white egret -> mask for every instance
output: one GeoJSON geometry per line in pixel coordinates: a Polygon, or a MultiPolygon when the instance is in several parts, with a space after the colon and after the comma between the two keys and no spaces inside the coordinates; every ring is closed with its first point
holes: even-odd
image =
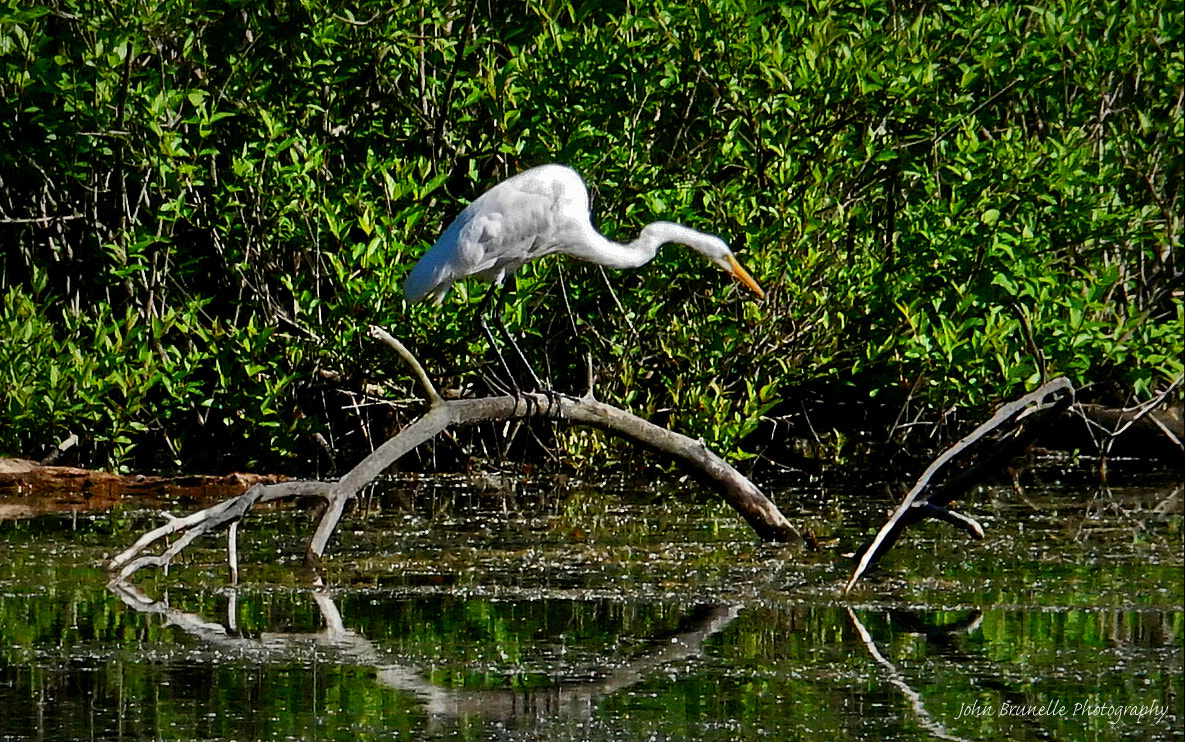
{"type": "Polygon", "coordinates": [[[727,272],[760,297],[765,297],[761,288],[737,260],[727,244],[718,237],[671,222],[655,222],[645,226],[635,241],[619,245],[601,235],[591,224],[588,192],[582,179],[573,169],[556,163],[531,168],[496,185],[466,207],[414,267],[404,282],[405,295],[413,302],[430,295],[439,305],[455,282],[471,276],[498,285],[525,263],[556,252],[616,269],[637,268],[650,262],[664,243],[685,244],[727,272]]]}
{"type": "Polygon", "coordinates": [[[674,243],[690,247],[739,281],[760,298],[765,294],[722,239],[675,223],[660,221],[645,225],[636,239],[628,244],[615,243],[599,233],[591,223],[589,195],[580,174],[565,165],[546,164],[525,171],[494,186],[467,206],[412,269],[402,286],[409,301],[416,301],[430,296],[439,305],[456,282],[471,276],[493,284],[481,307],[483,329],[493,344],[484,316],[491,295],[500,294],[495,320],[506,338],[510,339],[502,324],[500,291],[503,281],[525,263],[556,252],[615,269],[638,268],[650,262],[663,244],[674,243]]]}

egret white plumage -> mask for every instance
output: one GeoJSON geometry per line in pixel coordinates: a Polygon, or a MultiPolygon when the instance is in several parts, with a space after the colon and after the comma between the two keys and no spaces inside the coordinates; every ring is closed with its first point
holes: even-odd
{"type": "MultiPolygon", "coordinates": [[[[722,239],[672,222],[659,221],[645,225],[636,240],[626,244],[615,243],[599,233],[592,225],[588,192],[580,174],[565,165],[547,164],[524,171],[492,187],[463,210],[413,268],[402,285],[407,298],[413,302],[430,296],[439,305],[456,282],[471,276],[494,284],[482,305],[483,314],[490,296],[499,293],[504,280],[525,263],[556,252],[615,269],[637,268],[650,262],[663,244],[672,243],[689,246],[763,299],[764,292],[722,239]]],[[[495,319],[501,330],[501,297],[495,319]]]]}
{"type": "Polygon", "coordinates": [[[718,237],[671,222],[655,222],[645,226],[636,240],[627,244],[614,243],[596,231],[591,222],[588,193],[582,178],[568,166],[549,164],[529,169],[494,186],[466,207],[414,267],[404,282],[404,291],[411,302],[430,296],[440,304],[455,282],[471,276],[498,285],[526,262],[557,252],[615,269],[638,268],[650,262],[665,243],[685,244],[730,274],[760,297],[765,297],[761,288],[737,260],[727,244],[718,237]]]}

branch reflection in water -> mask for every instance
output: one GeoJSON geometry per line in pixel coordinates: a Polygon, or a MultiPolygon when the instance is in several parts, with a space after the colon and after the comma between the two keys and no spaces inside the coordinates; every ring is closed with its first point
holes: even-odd
{"type": "Polygon", "coordinates": [[[108,585],[127,607],[143,613],[160,615],[167,624],[175,626],[221,652],[263,661],[285,661],[311,648],[340,663],[374,668],[378,684],[415,695],[432,718],[479,716],[489,720],[514,721],[562,717],[590,718],[599,698],[615,693],[641,682],[650,671],[690,659],[702,653],[704,641],[729,625],[738,616],[740,605],[713,605],[696,612],[689,629],[670,635],[645,654],[609,668],[569,675],[594,678],[586,681],[567,679],[545,688],[483,689],[448,688],[429,682],[418,668],[390,661],[381,647],[346,626],[331,595],[319,590],[311,593],[325,624],[319,632],[264,632],[252,637],[242,634],[237,630],[235,593],[231,590],[226,623],[208,620],[200,615],[170,607],[165,601],[152,599],[129,582],[108,585]]]}
{"type": "MultiPolygon", "coordinates": [[[[880,652],[872,636],[854,612],[849,606],[847,613],[858,635],[872,658],[885,669],[888,682],[902,692],[909,701],[913,712],[920,725],[936,738],[958,742],[968,742],[965,738],[950,734],[943,723],[936,720],[926,707],[923,696],[911,686],[899,669],[880,652]]],[[[980,626],[982,615],[977,611],[973,611],[967,619],[946,628],[952,632],[956,631],[969,633],[980,626]]]]}

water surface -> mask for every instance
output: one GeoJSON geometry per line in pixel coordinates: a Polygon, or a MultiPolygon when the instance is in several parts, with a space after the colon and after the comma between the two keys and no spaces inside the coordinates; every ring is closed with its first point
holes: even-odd
{"type": "Polygon", "coordinates": [[[109,590],[101,565],[158,521],[155,511],[128,506],[99,514],[57,514],[0,523],[0,740],[559,739],[835,740],[840,739],[1161,740],[1182,739],[1183,549],[1180,484],[1159,479],[1107,487],[1076,477],[1023,488],[981,488],[961,507],[987,528],[987,539],[972,543],[939,522],[913,529],[850,596],[840,594],[852,565],[845,555],[877,529],[893,498],[814,485],[768,490],[791,519],[819,536],[821,550],[762,544],[733,512],[689,488],[480,480],[391,481],[344,520],[323,568],[324,589],[312,589],[297,559],[311,524],[294,508],[253,513],[240,529],[241,585],[229,587],[219,539],[203,540],[165,575],[144,571],[129,590],[109,590]]]}

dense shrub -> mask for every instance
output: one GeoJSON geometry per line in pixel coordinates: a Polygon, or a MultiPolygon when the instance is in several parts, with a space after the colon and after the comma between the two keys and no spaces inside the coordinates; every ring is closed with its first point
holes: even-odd
{"type": "MultiPolygon", "coordinates": [[[[617,274],[553,257],[521,271],[507,317],[560,390],[582,389],[587,351],[600,364],[600,394],[736,452],[764,418],[804,424],[797,412],[849,403],[930,421],[956,404],[975,413],[1036,383],[1041,373],[1065,374],[1112,403],[1144,400],[1181,377],[1182,9],[1178,3],[968,4],[669,2],[632,9],[595,3],[530,3],[506,9],[476,1],[443,7],[393,2],[257,4],[234,0],[8,2],[0,6],[0,196],[2,453],[38,455],[73,431],[89,442],[89,461],[125,467],[311,467],[316,431],[331,450],[364,446],[363,394],[405,399],[413,391],[399,368],[363,340],[366,323],[380,322],[413,345],[432,371],[454,384],[471,383],[488,357],[466,306],[482,289],[456,291],[444,310],[404,304],[397,283],[415,258],[470,199],[505,175],[548,160],[570,163],[586,175],[602,231],[625,240],[655,217],[676,220],[725,236],[771,293],[766,303],[753,302],[695,257],[670,248],[644,270],[617,274]]],[[[810,428],[820,435],[843,424],[814,415],[810,428]]]]}

